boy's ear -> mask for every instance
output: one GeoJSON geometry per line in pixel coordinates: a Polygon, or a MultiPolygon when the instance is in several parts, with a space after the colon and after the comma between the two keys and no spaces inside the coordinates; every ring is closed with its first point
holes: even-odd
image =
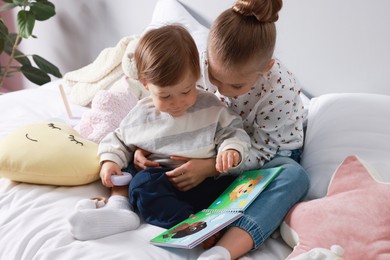
{"type": "Polygon", "coordinates": [[[145,89],[148,90],[149,90],[148,87],[147,83],[145,82],[141,82],[145,89]]]}

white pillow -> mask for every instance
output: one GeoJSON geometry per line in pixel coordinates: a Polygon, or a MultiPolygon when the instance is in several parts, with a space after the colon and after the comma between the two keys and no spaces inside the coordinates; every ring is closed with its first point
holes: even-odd
{"type": "Polygon", "coordinates": [[[153,13],[152,19],[150,25],[144,30],[146,31],[151,29],[160,27],[164,25],[171,24],[180,24],[184,26],[190,33],[194,39],[200,53],[207,49],[207,40],[209,29],[204,26],[197,21],[178,1],[174,0],[158,0],[155,6],[153,13]]]}
{"type": "Polygon", "coordinates": [[[308,172],[311,182],[308,194],[306,199],[313,199],[325,196],[331,177],[340,163],[349,155],[356,155],[369,164],[373,166],[380,176],[386,181],[390,181],[390,96],[385,95],[354,93],[356,94],[345,93],[343,94],[327,94],[312,99],[310,103],[304,149],[301,163],[308,172]]]}

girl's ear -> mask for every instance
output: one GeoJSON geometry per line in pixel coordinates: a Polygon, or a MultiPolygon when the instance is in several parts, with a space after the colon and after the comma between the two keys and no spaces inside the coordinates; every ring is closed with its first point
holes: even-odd
{"type": "Polygon", "coordinates": [[[268,63],[266,67],[265,66],[265,71],[267,71],[267,72],[271,70],[275,62],[275,59],[271,59],[268,63]]]}

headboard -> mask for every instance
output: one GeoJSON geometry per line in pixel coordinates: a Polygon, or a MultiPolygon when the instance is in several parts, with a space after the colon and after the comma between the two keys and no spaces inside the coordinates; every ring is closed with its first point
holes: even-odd
{"type": "MultiPolygon", "coordinates": [[[[390,95],[390,49],[387,45],[390,41],[390,17],[387,13],[390,9],[390,1],[384,0],[346,0],[342,1],[334,0],[315,1],[311,0],[289,1],[285,0],[277,25],[278,31],[276,54],[299,78],[306,93],[313,96],[334,92],[359,92],[378,93],[390,95]]],[[[57,15],[46,22],[37,22],[33,33],[39,38],[26,40],[22,45],[24,52],[39,54],[60,67],[63,73],[80,68],[92,62],[103,48],[114,46],[123,36],[141,33],[150,21],[156,0],[141,1],[133,0],[52,0],[56,7],[57,15]]],[[[208,27],[220,12],[231,6],[234,0],[178,0],[199,22],[208,27]]]]}

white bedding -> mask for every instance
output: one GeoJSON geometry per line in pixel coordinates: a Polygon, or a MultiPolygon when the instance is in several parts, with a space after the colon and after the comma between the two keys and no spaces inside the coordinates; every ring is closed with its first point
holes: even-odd
{"type": "Polygon", "coordinates": [[[160,233],[163,229],[151,225],[143,224],[136,230],[115,235],[97,240],[81,241],[74,240],[69,231],[67,216],[78,200],[96,195],[107,195],[107,190],[98,182],[83,186],[73,187],[42,186],[29,184],[15,183],[2,179],[0,183],[1,193],[0,200],[1,206],[0,229],[1,244],[0,259],[121,259],[194,259],[199,250],[166,250],[150,245],[148,241],[160,233]]]}
{"type": "MultiPolygon", "coordinates": [[[[137,230],[122,233],[96,240],[84,241],[77,241],[70,235],[67,217],[77,202],[81,199],[97,196],[109,196],[109,190],[98,181],[84,186],[68,187],[61,187],[46,185],[37,185],[13,182],[0,177],[0,259],[16,259],[20,260],[37,259],[120,259],[195,259],[202,251],[201,247],[192,250],[160,248],[149,244],[149,240],[163,231],[161,228],[146,224],[142,224],[137,230]]],[[[59,80],[47,84],[39,88],[23,90],[0,96],[0,140],[13,130],[25,124],[54,118],[63,120],[73,124],[77,121],[69,121],[57,86],[63,81],[59,80]]],[[[280,239],[269,239],[262,248],[247,255],[248,259],[284,259],[292,250],[280,239]]],[[[81,115],[87,108],[81,107],[71,104],[72,114],[81,115]]]]}
{"type": "MultiPolygon", "coordinates": [[[[148,243],[150,239],[164,230],[144,223],[136,230],[122,233],[96,240],[82,241],[74,240],[70,234],[67,219],[76,203],[81,199],[97,196],[108,196],[109,192],[99,181],[83,186],[71,187],[63,187],[17,183],[0,177],[0,259],[120,259],[195,259],[202,251],[201,247],[192,250],[159,248],[148,243]]],[[[390,174],[386,171],[390,166],[390,126],[389,122],[390,106],[390,96],[370,94],[344,94],[324,95],[310,100],[305,144],[302,163],[311,178],[311,187],[307,198],[317,198],[325,195],[326,189],[334,171],[347,154],[355,154],[373,166],[386,181],[390,180],[390,174]]],[[[58,86],[62,81],[58,80],[39,88],[24,90],[0,96],[0,140],[15,129],[25,124],[54,118],[61,119],[73,124],[77,121],[68,121],[58,86]]],[[[291,249],[280,237],[276,239],[271,238],[258,250],[249,253],[242,259],[283,259],[290,254],[291,249]]],[[[80,116],[87,108],[71,105],[72,112],[80,116]]]]}

